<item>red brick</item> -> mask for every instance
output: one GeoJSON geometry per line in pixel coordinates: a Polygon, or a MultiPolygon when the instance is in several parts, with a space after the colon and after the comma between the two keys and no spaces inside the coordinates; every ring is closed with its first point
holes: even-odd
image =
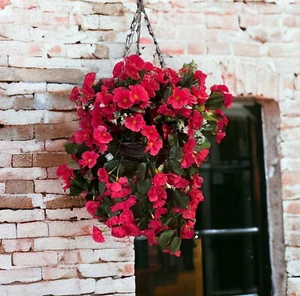
{"type": "Polygon", "coordinates": [[[283,187],[289,185],[296,185],[300,183],[300,171],[296,171],[288,172],[290,171],[285,171],[283,172],[282,173],[282,185],[283,187]]]}
{"type": "Polygon", "coordinates": [[[57,197],[56,199],[49,201],[46,202],[46,208],[49,209],[71,208],[76,207],[83,207],[85,204],[85,200],[83,197],[79,196],[64,196],[60,197],[57,197]]]}
{"type": "Polygon", "coordinates": [[[287,214],[296,215],[300,215],[300,200],[296,200],[298,201],[285,201],[284,204],[284,213],[287,214]]]}
{"type": "Polygon", "coordinates": [[[33,166],[38,167],[52,167],[61,165],[61,164],[69,162],[71,159],[69,155],[65,153],[38,153],[33,155],[33,166]]]}
{"type": "Polygon", "coordinates": [[[33,181],[26,180],[28,181],[22,180],[16,180],[12,181],[7,181],[6,184],[6,193],[16,194],[27,193],[33,193],[34,191],[34,185],[33,181]]]}
{"type": "Polygon", "coordinates": [[[122,16],[124,13],[125,9],[122,3],[117,3],[95,3],[93,7],[93,10],[95,14],[106,15],[115,15],[122,16]]]}
{"type": "Polygon", "coordinates": [[[25,167],[32,167],[32,154],[17,154],[12,156],[12,166],[16,168],[25,167]]]}
{"type": "Polygon", "coordinates": [[[33,128],[34,127],[30,125],[26,125],[24,126],[8,126],[0,127],[0,140],[10,140],[14,141],[17,140],[19,141],[30,140],[34,138],[33,128]]]}
{"type": "Polygon", "coordinates": [[[27,197],[16,197],[12,196],[10,197],[4,196],[0,196],[0,209],[6,208],[7,209],[31,209],[34,207],[32,203],[32,199],[27,197]]]}
{"type": "Polygon", "coordinates": [[[40,141],[43,140],[55,139],[68,138],[79,128],[78,123],[79,122],[73,121],[67,123],[53,124],[46,124],[36,125],[35,128],[35,135],[36,139],[40,141]]]}

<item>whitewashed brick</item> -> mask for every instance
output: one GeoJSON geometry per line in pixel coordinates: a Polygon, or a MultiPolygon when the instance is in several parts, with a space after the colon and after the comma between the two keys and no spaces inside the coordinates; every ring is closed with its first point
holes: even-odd
{"type": "MultiPolygon", "coordinates": [[[[4,238],[16,238],[16,226],[15,224],[11,224],[4,223],[0,224],[0,239],[4,238]]],[[[0,219],[3,219],[2,221],[6,221],[3,218],[4,217],[4,213],[2,217],[2,209],[0,212],[0,219]]]]}
{"type": "Polygon", "coordinates": [[[0,254],[0,269],[8,269],[12,267],[12,256],[9,254],[0,254]]]}
{"type": "Polygon", "coordinates": [[[46,151],[53,152],[58,152],[65,151],[64,146],[68,141],[69,140],[46,140],[45,145],[46,151]]]}
{"type": "Polygon", "coordinates": [[[296,278],[288,278],[287,283],[287,295],[290,296],[300,296],[300,278],[298,277],[296,278]]]}
{"type": "Polygon", "coordinates": [[[25,223],[17,224],[17,237],[20,238],[39,237],[43,237],[48,236],[48,227],[47,223],[41,222],[35,222],[33,223],[25,223]]]}
{"type": "Polygon", "coordinates": [[[42,270],[42,279],[45,280],[68,279],[66,278],[76,278],[77,276],[77,268],[72,266],[58,266],[56,267],[43,267],[42,270]]]}
{"type": "Polygon", "coordinates": [[[7,284],[17,282],[25,283],[34,282],[41,280],[41,268],[25,268],[23,269],[16,269],[4,270],[0,270],[0,284],[7,284]]]}
{"type": "Polygon", "coordinates": [[[48,220],[67,220],[76,218],[77,220],[84,219],[91,219],[91,215],[89,214],[85,208],[74,208],[73,210],[71,209],[55,209],[57,210],[46,209],[46,215],[48,220]]]}
{"type": "Polygon", "coordinates": [[[17,252],[13,253],[12,256],[13,265],[16,266],[47,266],[54,265],[58,263],[58,253],[56,252],[48,251],[46,252],[20,252],[22,253],[17,252]]]}
{"type": "Polygon", "coordinates": [[[47,91],[50,92],[71,92],[71,91],[74,87],[74,85],[73,84],[69,84],[61,83],[63,84],[52,83],[48,83],[47,86],[47,91]]]}
{"type": "Polygon", "coordinates": [[[85,249],[87,250],[78,250],[64,251],[60,251],[59,254],[59,262],[62,264],[74,264],[91,263],[96,262],[98,261],[97,257],[94,256],[94,251],[90,249],[85,249]]]}
{"type": "Polygon", "coordinates": [[[131,239],[130,238],[118,239],[115,238],[111,236],[104,232],[105,242],[101,243],[97,243],[92,240],[91,236],[81,236],[75,237],[76,245],[78,249],[85,249],[89,248],[94,249],[99,249],[120,248],[125,248],[132,245],[133,243],[131,239]]]}
{"type": "Polygon", "coordinates": [[[1,210],[0,213],[0,222],[18,222],[37,221],[44,220],[45,216],[43,210],[35,209],[31,210],[16,210],[18,211],[10,210],[1,210]]]}
{"type": "Polygon", "coordinates": [[[45,192],[55,194],[63,194],[66,192],[62,189],[61,182],[58,178],[58,180],[36,180],[34,181],[35,185],[35,192],[37,193],[41,193],[45,192]]]}
{"type": "Polygon", "coordinates": [[[47,177],[46,174],[46,169],[42,168],[0,168],[0,180],[27,180],[40,179],[44,179],[47,177]]]}
{"type": "Polygon", "coordinates": [[[26,141],[1,141],[0,150],[1,154],[2,152],[4,153],[8,151],[13,154],[18,154],[32,152],[37,152],[44,151],[44,143],[33,140],[30,140],[26,141]]]}
{"type": "Polygon", "coordinates": [[[94,250],[95,259],[101,261],[107,262],[122,261],[134,261],[134,249],[129,247],[130,248],[117,249],[94,250]]]}
{"type": "Polygon", "coordinates": [[[85,277],[97,277],[95,278],[101,277],[105,277],[114,276],[119,277],[126,276],[130,276],[134,274],[134,263],[129,263],[119,262],[117,263],[104,263],[96,264],[98,263],[90,264],[82,264],[78,265],[78,269],[81,275],[85,277]]]}
{"type": "Polygon", "coordinates": [[[82,15],[81,18],[81,29],[85,31],[86,30],[95,30],[99,29],[100,23],[99,15],[82,15]]]}
{"type": "Polygon", "coordinates": [[[4,194],[5,192],[5,182],[0,182],[0,194],[4,194]]]}
{"type": "Polygon", "coordinates": [[[76,247],[76,243],[74,239],[66,238],[54,237],[50,237],[52,238],[39,238],[35,239],[34,244],[34,249],[35,251],[52,250],[64,250],[75,249],[76,247]]]}
{"type": "Polygon", "coordinates": [[[5,111],[0,111],[1,123],[8,125],[25,125],[29,124],[50,123],[60,123],[73,121],[77,119],[77,117],[75,113],[56,112],[44,110],[17,111],[13,110],[9,110],[5,111]]]}
{"type": "Polygon", "coordinates": [[[296,260],[288,262],[287,263],[287,271],[289,275],[289,276],[294,277],[300,276],[300,260],[296,260]]]}
{"type": "Polygon", "coordinates": [[[0,285],[0,295],[6,296],[17,295],[23,295],[25,296],[36,295],[37,291],[41,295],[77,295],[90,293],[94,293],[95,289],[95,279],[61,279],[63,280],[47,281],[40,283],[32,283],[24,285],[0,285]]]}
{"type": "Polygon", "coordinates": [[[87,235],[91,234],[94,221],[90,220],[86,220],[82,221],[76,221],[72,222],[66,221],[56,221],[50,222],[48,223],[49,227],[49,235],[52,236],[61,236],[59,237],[68,236],[74,236],[87,235]]]}
{"type": "Polygon", "coordinates": [[[27,252],[33,249],[33,239],[29,239],[28,238],[24,239],[3,239],[2,242],[2,248],[3,248],[5,252],[9,253],[14,252],[27,252]]]}
{"type": "Polygon", "coordinates": [[[28,83],[22,82],[18,83],[10,83],[6,91],[6,94],[11,96],[11,95],[30,94],[38,92],[45,92],[46,90],[46,83],[28,83]]]}
{"type": "Polygon", "coordinates": [[[101,279],[96,282],[96,286],[95,293],[103,294],[108,293],[117,293],[115,292],[122,293],[131,293],[135,291],[135,278],[133,277],[128,277],[120,279],[107,278],[101,279]]]}
{"type": "Polygon", "coordinates": [[[10,167],[11,165],[11,154],[0,153],[0,167],[10,167]]]}

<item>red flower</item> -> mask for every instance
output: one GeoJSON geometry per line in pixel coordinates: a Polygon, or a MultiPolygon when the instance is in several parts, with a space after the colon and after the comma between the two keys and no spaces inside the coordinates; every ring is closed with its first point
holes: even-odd
{"type": "Polygon", "coordinates": [[[56,172],[57,176],[61,178],[64,181],[65,185],[63,187],[64,191],[65,190],[71,187],[70,179],[73,175],[73,170],[69,168],[68,168],[67,164],[63,164],[58,167],[56,172]]]}
{"type": "Polygon", "coordinates": [[[98,142],[102,144],[106,144],[110,142],[113,139],[110,133],[108,131],[107,133],[107,128],[104,126],[98,126],[94,131],[94,137],[98,142]]]}
{"type": "Polygon", "coordinates": [[[185,179],[180,176],[175,174],[169,173],[168,176],[168,183],[172,186],[183,189],[187,188],[189,185],[189,181],[185,179]]]}
{"type": "Polygon", "coordinates": [[[111,194],[111,198],[121,198],[126,196],[130,194],[131,190],[130,185],[129,187],[128,179],[125,177],[121,177],[117,182],[111,183],[107,183],[106,186],[107,189],[110,190],[111,194]]]}
{"type": "Polygon", "coordinates": [[[190,93],[188,89],[186,88],[180,89],[182,88],[177,87],[175,88],[174,89],[172,95],[169,97],[167,102],[170,106],[171,104],[174,109],[182,109],[189,101],[190,93]]]}
{"type": "Polygon", "coordinates": [[[92,72],[94,73],[89,73],[85,75],[83,84],[81,90],[81,94],[80,99],[82,103],[85,103],[92,99],[94,97],[95,93],[92,87],[94,83],[96,75],[96,73],[92,72]]]}
{"type": "Polygon", "coordinates": [[[125,88],[121,87],[114,89],[113,94],[114,94],[113,98],[113,102],[117,103],[117,106],[124,109],[128,109],[132,107],[134,103],[131,99],[129,94],[129,90],[125,88]]]}
{"type": "Polygon", "coordinates": [[[157,155],[161,148],[162,148],[163,144],[162,140],[160,139],[152,140],[151,138],[150,141],[149,139],[146,147],[145,152],[148,152],[149,150],[150,155],[154,156],[157,155]]]}
{"type": "Polygon", "coordinates": [[[209,154],[209,150],[210,149],[207,148],[203,149],[196,154],[195,155],[195,162],[197,166],[198,167],[199,167],[208,155],[209,154]]]}
{"type": "Polygon", "coordinates": [[[163,173],[157,173],[152,179],[152,184],[156,186],[165,186],[168,180],[168,175],[167,175],[163,173]]]}
{"type": "Polygon", "coordinates": [[[147,92],[143,86],[138,84],[136,85],[130,85],[129,88],[130,89],[129,94],[131,101],[135,104],[141,103],[140,105],[144,108],[150,104],[149,100],[149,96],[147,92]]]}
{"type": "Polygon", "coordinates": [[[99,156],[98,154],[93,151],[87,151],[82,154],[82,158],[79,162],[79,164],[83,166],[83,167],[88,166],[90,168],[92,168],[96,163],[99,156]]]}
{"type": "Polygon", "coordinates": [[[109,181],[109,176],[105,168],[99,168],[97,174],[99,180],[105,183],[108,183],[109,181]]]}
{"type": "Polygon", "coordinates": [[[136,199],[135,195],[130,195],[129,198],[122,202],[119,202],[111,206],[111,210],[115,212],[120,210],[127,211],[136,203],[136,199]]]}
{"type": "Polygon", "coordinates": [[[154,125],[150,125],[152,126],[145,126],[141,131],[142,135],[146,137],[149,140],[155,140],[159,138],[159,134],[156,129],[154,125]]]}
{"type": "Polygon", "coordinates": [[[188,123],[189,131],[193,130],[197,130],[201,128],[203,122],[203,118],[201,114],[196,110],[193,110],[192,115],[189,120],[188,123]]]}
{"type": "Polygon", "coordinates": [[[80,90],[78,86],[75,86],[72,90],[69,96],[69,100],[72,102],[74,102],[78,99],[80,92],[80,90]]]}
{"type": "Polygon", "coordinates": [[[174,117],[175,116],[175,112],[168,108],[166,104],[166,103],[163,102],[159,107],[157,111],[157,113],[162,115],[170,117],[174,117]]]}
{"type": "Polygon", "coordinates": [[[211,92],[221,92],[223,97],[224,102],[224,106],[227,108],[231,107],[232,102],[233,98],[234,97],[230,94],[228,89],[227,86],[223,85],[214,85],[210,88],[211,92]]]}
{"type": "Polygon", "coordinates": [[[98,227],[94,226],[93,225],[92,232],[92,237],[94,241],[99,243],[103,243],[105,240],[101,231],[98,227]]]}
{"type": "Polygon", "coordinates": [[[126,57],[125,60],[124,72],[126,76],[136,80],[140,79],[139,71],[140,71],[143,69],[144,63],[143,59],[138,55],[136,54],[126,57]]]}
{"type": "Polygon", "coordinates": [[[167,194],[164,188],[162,187],[157,186],[153,185],[154,186],[151,186],[147,194],[151,202],[154,202],[161,199],[165,199],[167,198],[167,194]]]}
{"type": "Polygon", "coordinates": [[[138,114],[135,116],[127,117],[125,120],[125,127],[135,132],[138,132],[145,127],[146,124],[142,115],[138,114]]]}
{"type": "Polygon", "coordinates": [[[199,86],[203,86],[205,85],[205,81],[207,77],[207,75],[201,71],[200,70],[196,70],[194,74],[194,79],[198,80],[199,86]]]}
{"type": "Polygon", "coordinates": [[[93,217],[94,218],[98,217],[97,216],[96,213],[98,208],[100,204],[100,201],[87,201],[85,205],[86,210],[87,208],[88,213],[90,213],[93,217]]]}

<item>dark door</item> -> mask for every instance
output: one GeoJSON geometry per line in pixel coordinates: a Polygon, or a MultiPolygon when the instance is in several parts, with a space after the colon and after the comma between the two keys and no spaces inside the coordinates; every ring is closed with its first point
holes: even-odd
{"type": "Polygon", "coordinates": [[[140,240],[136,240],[136,276],[137,296],[184,296],[246,295],[253,295],[266,296],[271,295],[271,282],[269,258],[265,179],[262,137],[262,125],[259,105],[248,106],[238,105],[228,111],[229,123],[227,130],[227,136],[220,145],[213,144],[208,161],[201,166],[200,175],[204,178],[203,189],[205,200],[199,207],[197,214],[196,235],[194,240],[183,242],[182,257],[176,258],[160,253],[156,247],[147,248],[147,243],[140,240]]]}

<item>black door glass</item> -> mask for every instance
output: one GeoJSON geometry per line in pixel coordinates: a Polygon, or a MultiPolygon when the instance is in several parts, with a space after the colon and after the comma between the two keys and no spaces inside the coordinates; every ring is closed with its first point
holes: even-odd
{"type": "Polygon", "coordinates": [[[262,136],[262,125],[260,113],[260,106],[244,106],[240,105],[228,111],[229,124],[227,130],[227,135],[220,145],[213,143],[208,161],[201,166],[200,175],[204,178],[203,189],[205,200],[198,208],[196,228],[197,238],[184,242],[181,258],[175,258],[161,253],[157,247],[148,247],[147,242],[137,239],[135,243],[136,253],[136,278],[137,296],[177,296],[253,295],[267,296],[271,294],[271,289],[266,206],[266,193],[264,177],[264,166],[262,136]]]}

